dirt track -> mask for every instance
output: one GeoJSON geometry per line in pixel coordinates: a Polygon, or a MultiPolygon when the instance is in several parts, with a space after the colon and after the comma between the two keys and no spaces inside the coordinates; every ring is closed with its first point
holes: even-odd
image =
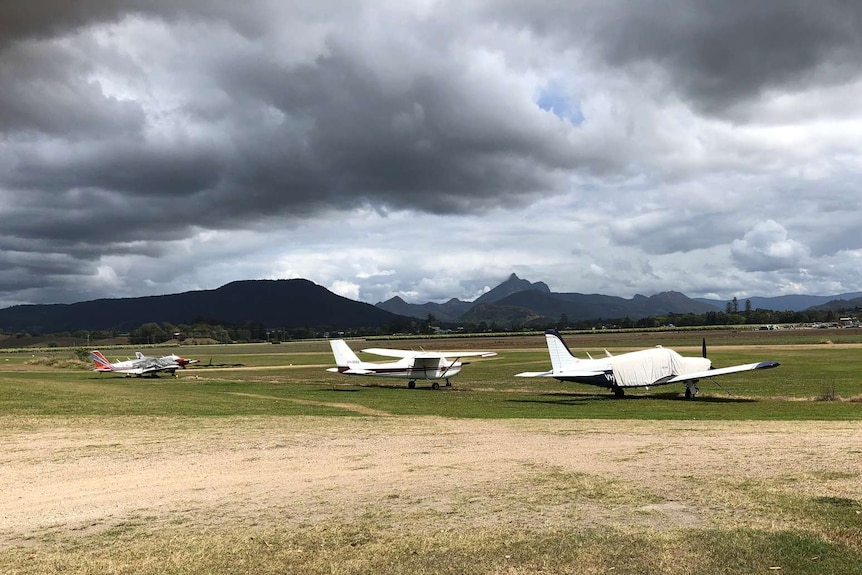
{"type": "Polygon", "coordinates": [[[498,522],[549,523],[574,520],[612,524],[644,521],[656,527],[730,522],[735,515],[748,524],[758,521],[756,503],[740,499],[733,486],[744,482],[799,495],[862,498],[862,426],[855,422],[729,423],[562,420],[548,421],[489,421],[386,417],[303,418],[210,419],[120,419],[81,421],[0,419],[0,547],[23,544],[42,535],[75,536],[131,523],[156,529],[164,525],[183,525],[195,529],[219,525],[303,524],[330,518],[350,520],[371,510],[419,522],[418,528],[437,528],[498,522]],[[614,501],[584,500],[573,480],[616,489],[614,501]]]}

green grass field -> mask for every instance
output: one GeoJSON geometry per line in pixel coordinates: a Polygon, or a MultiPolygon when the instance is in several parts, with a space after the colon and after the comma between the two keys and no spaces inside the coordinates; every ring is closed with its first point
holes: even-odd
{"type": "MultiPolygon", "coordinates": [[[[272,345],[204,346],[182,350],[201,359],[202,364],[178,372],[179,378],[129,378],[77,369],[50,367],[56,361],[72,354],[68,351],[0,354],[0,409],[3,413],[36,416],[148,415],[153,416],[317,415],[356,414],[349,411],[292,403],[291,399],[324,403],[349,403],[398,415],[429,415],[476,418],[591,418],[773,420],[854,420],[862,418],[862,370],[858,369],[862,349],[855,344],[805,345],[711,346],[710,357],[716,367],[772,359],[782,363],[778,369],[725,376],[700,382],[701,393],[694,402],[682,398],[683,385],[629,390],[625,399],[617,400],[605,389],[541,378],[526,379],[512,377],[517,372],[548,369],[547,351],[541,348],[506,348],[507,338],[477,342],[499,352],[496,358],[472,362],[453,381],[453,387],[434,392],[420,381],[416,390],[407,390],[404,381],[389,378],[349,377],[324,371],[333,365],[327,342],[272,345]],[[253,395],[283,398],[281,402],[254,400],[253,395]],[[244,365],[238,368],[207,367],[207,365],[244,365]]],[[[679,348],[683,354],[699,354],[699,347],[679,348]]],[[[630,346],[609,349],[615,354],[635,348],[630,346]]],[[[588,348],[586,352],[601,356],[603,348],[588,348]]],[[[543,345],[538,336],[528,342],[543,345]]],[[[123,350],[113,355],[124,359],[123,350]]]]}
{"type": "MultiPolygon", "coordinates": [[[[691,506],[700,501],[711,520],[692,526],[669,524],[654,530],[643,519],[645,505],[669,501],[654,484],[640,488],[550,469],[531,472],[531,479],[472,496],[466,490],[452,517],[404,500],[419,494],[389,494],[351,517],[323,515],[298,523],[263,517],[251,524],[227,514],[209,527],[180,515],[154,529],[147,513],[110,519],[111,527],[94,532],[61,526],[32,534],[0,532],[0,573],[752,573],[857,573],[862,561],[862,500],[831,494],[843,483],[861,481],[857,469],[835,468],[804,476],[806,490],[792,482],[793,468],[777,474],[777,479],[751,482],[740,469],[738,475],[693,478],[691,506]],[[609,524],[566,509],[573,502],[598,514],[620,516],[609,524]],[[495,522],[472,525],[473,514],[485,516],[473,502],[496,508],[495,522]],[[523,518],[540,517],[551,507],[564,519],[548,524],[523,518]],[[731,514],[712,508],[739,502],[731,514]]],[[[782,363],[777,369],[726,376],[701,382],[701,393],[693,402],[682,398],[683,385],[631,391],[621,400],[605,390],[551,380],[514,378],[515,372],[547,369],[549,363],[542,336],[351,343],[355,349],[368,346],[491,349],[499,352],[496,358],[472,362],[453,382],[455,386],[435,391],[421,384],[412,391],[400,380],[342,376],[324,371],[333,364],[326,341],[165,349],[200,359],[202,364],[179,372],[179,378],[127,378],[94,373],[72,361],[72,350],[11,350],[0,354],[0,439],[8,446],[22,442],[28,433],[70,428],[84,430],[97,422],[121,422],[124,428],[138,421],[149,439],[153,420],[172,428],[196,428],[195,421],[216,422],[218,429],[230,429],[233,421],[258,421],[266,430],[306,416],[337,434],[346,418],[388,422],[427,417],[476,421],[515,420],[527,430],[533,420],[587,420],[586,427],[601,435],[604,421],[686,421],[718,422],[743,431],[749,422],[848,422],[851,435],[862,417],[862,374],[858,333],[786,334],[710,333],[710,356],[716,366],[772,359],[782,363]]],[[[650,337],[634,333],[615,335],[607,343],[592,333],[569,338],[575,354],[629,351],[649,344],[650,337]]],[[[670,332],[656,338],[686,355],[700,354],[699,335],[670,332]]],[[[111,359],[133,355],[133,349],[106,350],[111,359]]],[[[847,446],[862,457],[862,446],[847,446]]]]}

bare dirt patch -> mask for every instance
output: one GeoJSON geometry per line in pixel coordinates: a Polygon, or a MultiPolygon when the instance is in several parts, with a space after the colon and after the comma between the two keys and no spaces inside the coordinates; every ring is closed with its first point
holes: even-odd
{"type": "Polygon", "coordinates": [[[551,525],[574,522],[615,525],[644,524],[658,529],[678,526],[742,524],[780,528],[781,516],[764,512],[763,494],[862,499],[862,425],[856,422],[666,422],[566,420],[462,420],[428,417],[182,419],[178,418],[40,419],[0,418],[0,547],[27,544],[47,536],[64,537],[131,524],[155,529],[168,524],[200,529],[217,524],[258,526],[279,524],[304,525],[325,518],[351,519],[373,513],[409,528],[430,529],[499,524],[551,525]]]}

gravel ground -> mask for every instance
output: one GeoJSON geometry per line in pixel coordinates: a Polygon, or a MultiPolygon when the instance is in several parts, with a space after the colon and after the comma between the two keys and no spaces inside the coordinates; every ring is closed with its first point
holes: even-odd
{"type": "Polygon", "coordinates": [[[774,516],[764,517],[763,502],[744,493],[740,486],[801,496],[862,499],[862,426],[857,422],[695,422],[560,420],[463,420],[432,417],[392,417],[377,413],[354,417],[322,418],[149,419],[144,417],[79,420],[0,418],[0,547],[31,544],[45,536],[75,537],[130,524],[155,529],[168,525],[202,529],[225,523],[234,526],[301,525],[331,519],[352,520],[372,512],[411,528],[438,529],[495,524],[553,525],[563,522],[618,525],[643,523],[657,527],[739,524],[781,526],[774,516]]]}

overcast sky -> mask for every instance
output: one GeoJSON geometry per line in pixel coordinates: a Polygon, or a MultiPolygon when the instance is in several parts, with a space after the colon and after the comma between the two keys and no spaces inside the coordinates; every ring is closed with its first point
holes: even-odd
{"type": "Polygon", "coordinates": [[[295,0],[3,0],[0,8],[0,307],[21,303],[67,303],[104,297],[128,297],[210,289],[241,279],[306,278],[347,297],[373,303],[398,295],[411,302],[472,299],[513,273],[559,291],[631,296],[673,290],[695,297],[771,296],[795,293],[832,294],[862,289],[862,3],[850,0],[575,0],[571,1],[295,0]]]}

